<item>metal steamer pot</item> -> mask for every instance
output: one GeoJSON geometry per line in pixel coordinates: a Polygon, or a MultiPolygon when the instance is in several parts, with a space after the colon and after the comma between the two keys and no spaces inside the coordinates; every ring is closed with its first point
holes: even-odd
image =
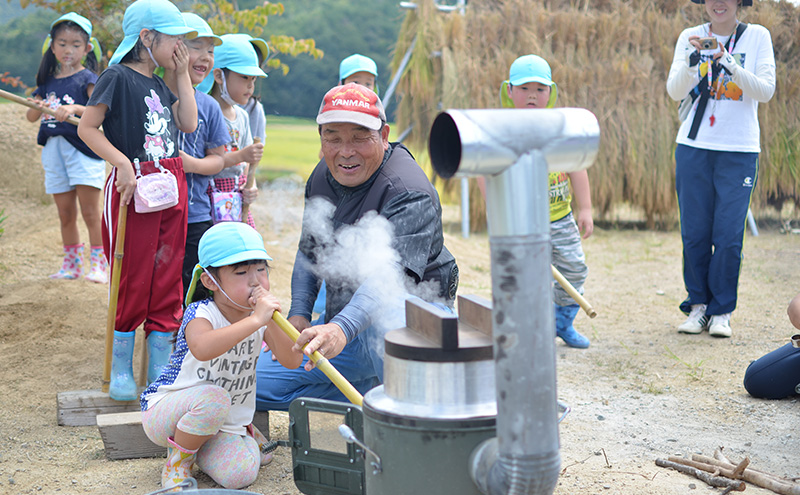
{"type": "Polygon", "coordinates": [[[363,401],[364,442],[371,452],[367,454],[366,493],[384,495],[418,493],[469,495],[480,493],[469,475],[469,458],[473,450],[483,441],[494,436],[496,415],[494,366],[490,324],[491,310],[488,303],[476,299],[459,298],[460,320],[420,301],[409,301],[407,308],[407,327],[389,332],[385,338],[384,384],[368,392],[363,401]],[[481,325],[479,316],[483,316],[487,328],[479,329],[472,325],[481,325]]]}

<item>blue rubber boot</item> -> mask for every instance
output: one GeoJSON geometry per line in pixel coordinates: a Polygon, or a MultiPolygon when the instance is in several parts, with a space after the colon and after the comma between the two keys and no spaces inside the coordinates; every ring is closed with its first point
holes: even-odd
{"type": "Polygon", "coordinates": [[[137,390],[137,386],[133,374],[133,360],[135,336],[135,331],[125,332],[114,331],[114,338],[112,352],[111,373],[109,389],[109,396],[116,401],[129,401],[137,399],[138,395],[137,390]]]}
{"type": "Polygon", "coordinates": [[[173,350],[173,341],[175,334],[171,333],[152,331],[147,338],[148,363],[147,382],[149,384],[155,381],[160,375],[163,369],[168,365],[171,354],[173,350]]]}
{"type": "Polygon", "coordinates": [[[564,306],[555,305],[556,331],[556,336],[561,338],[569,347],[578,348],[588,348],[590,344],[589,339],[578,332],[573,326],[574,319],[580,309],[580,305],[575,304],[564,306]]]}

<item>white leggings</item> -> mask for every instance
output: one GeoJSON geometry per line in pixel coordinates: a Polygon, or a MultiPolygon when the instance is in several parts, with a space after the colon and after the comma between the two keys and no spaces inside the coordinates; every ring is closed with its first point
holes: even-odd
{"type": "Polygon", "coordinates": [[[260,466],[260,451],[256,440],[250,435],[237,435],[219,431],[227,416],[230,405],[230,397],[227,391],[215,385],[202,385],[170,393],[147,410],[142,412],[143,427],[147,437],[157,445],[168,447],[167,439],[173,436],[178,429],[186,433],[199,436],[213,435],[197,452],[196,463],[199,468],[226,489],[239,489],[250,485],[256,480],[260,466]]]}

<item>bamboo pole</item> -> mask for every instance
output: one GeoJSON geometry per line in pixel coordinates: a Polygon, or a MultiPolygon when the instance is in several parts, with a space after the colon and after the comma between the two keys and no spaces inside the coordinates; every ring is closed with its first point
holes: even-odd
{"type": "Polygon", "coordinates": [[[590,318],[596,317],[597,313],[591,305],[570,283],[553,265],[551,265],[552,275],[561,286],[580,306],[590,318]]]}
{"type": "MultiPolygon", "coordinates": [[[[54,117],[56,116],[56,112],[48,107],[42,107],[26,99],[4,90],[0,89],[0,97],[4,98],[54,117]]],[[[79,124],[79,120],[76,116],[71,116],[66,119],[66,122],[77,126],[79,124]]]]}
{"type": "MultiPolygon", "coordinates": [[[[246,182],[244,188],[247,189],[251,188],[255,182],[255,170],[258,164],[259,163],[251,163],[248,167],[247,177],[246,182]]],[[[241,212],[242,222],[247,222],[247,218],[249,211],[249,204],[243,204],[241,212]]],[[[253,140],[254,144],[261,143],[261,138],[256,136],[253,140]]]]}
{"type": "Polygon", "coordinates": [[[124,244],[126,231],[127,211],[128,205],[120,204],[119,208],[114,256],[110,286],[105,345],[105,356],[102,389],[103,392],[108,392],[110,385],[111,364],[113,352],[113,345],[116,315],[118,299],[121,270],[124,253],[124,244]]]}
{"type": "MultiPolygon", "coordinates": [[[[312,361],[352,403],[361,406],[363,401],[363,396],[353,386],[320,352],[316,351],[309,357],[312,361]]],[[[277,311],[273,313],[273,319],[280,328],[296,343],[300,333],[283,315],[277,311]]]]}

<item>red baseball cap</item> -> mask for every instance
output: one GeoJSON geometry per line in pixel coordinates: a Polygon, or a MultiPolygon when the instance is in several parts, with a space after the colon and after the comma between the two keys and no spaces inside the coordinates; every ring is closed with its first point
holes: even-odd
{"type": "Polygon", "coordinates": [[[383,105],[377,94],[365,87],[355,83],[350,83],[345,85],[337,86],[328,91],[323,98],[316,121],[320,125],[330,123],[351,123],[363,126],[372,130],[380,130],[386,119],[383,105]]]}

